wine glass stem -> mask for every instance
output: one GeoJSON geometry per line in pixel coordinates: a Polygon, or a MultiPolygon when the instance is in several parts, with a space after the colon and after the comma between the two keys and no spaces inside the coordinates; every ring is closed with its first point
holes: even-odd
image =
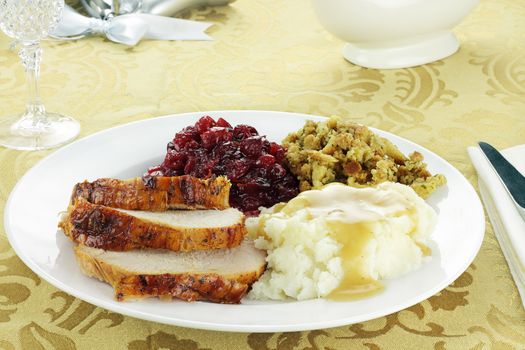
{"type": "Polygon", "coordinates": [[[40,67],[42,55],[42,50],[38,42],[33,43],[23,43],[19,52],[19,56],[21,59],[25,69],[28,89],[28,98],[26,106],[26,112],[24,115],[25,118],[32,119],[34,124],[38,124],[45,123],[45,108],[40,98],[39,89],[39,83],[40,67]]]}
{"type": "Polygon", "coordinates": [[[120,0],[113,0],[112,3],[112,13],[115,15],[120,13],[120,0]]]}

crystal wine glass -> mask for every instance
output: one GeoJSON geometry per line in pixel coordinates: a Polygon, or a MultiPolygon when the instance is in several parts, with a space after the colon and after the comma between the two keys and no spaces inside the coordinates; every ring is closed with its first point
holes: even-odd
{"type": "Polygon", "coordinates": [[[60,19],[62,10],[64,6],[64,0],[0,0],[0,29],[7,35],[16,40],[20,47],[19,54],[25,69],[29,94],[25,112],[21,115],[10,117],[0,117],[0,145],[10,148],[22,150],[37,150],[55,147],[71,141],[79,134],[80,126],[77,121],[69,117],[54,113],[47,112],[40,98],[38,82],[42,52],[40,41],[47,36],[55,27],[60,19]]]}

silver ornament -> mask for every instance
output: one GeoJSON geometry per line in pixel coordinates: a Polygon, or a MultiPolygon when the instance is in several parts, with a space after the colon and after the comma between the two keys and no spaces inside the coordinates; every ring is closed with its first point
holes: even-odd
{"type": "Polygon", "coordinates": [[[88,13],[93,17],[107,19],[113,16],[132,13],[142,13],[166,16],[172,16],[184,10],[200,6],[219,6],[226,5],[236,0],[80,0],[88,13]]]}
{"type": "Polygon", "coordinates": [[[221,6],[226,5],[235,1],[236,0],[142,0],[141,12],[153,14],[157,15],[172,16],[184,10],[191,8],[202,6],[221,6]]]}

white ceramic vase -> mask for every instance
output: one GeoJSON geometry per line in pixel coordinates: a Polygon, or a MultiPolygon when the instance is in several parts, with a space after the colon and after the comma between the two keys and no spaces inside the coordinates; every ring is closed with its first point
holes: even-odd
{"type": "Polygon", "coordinates": [[[420,65],[438,60],[453,54],[458,50],[459,44],[458,40],[451,30],[476,6],[479,0],[312,0],[315,11],[322,25],[330,32],[348,43],[343,47],[343,55],[348,61],[364,67],[384,69],[402,68],[420,65]]]}

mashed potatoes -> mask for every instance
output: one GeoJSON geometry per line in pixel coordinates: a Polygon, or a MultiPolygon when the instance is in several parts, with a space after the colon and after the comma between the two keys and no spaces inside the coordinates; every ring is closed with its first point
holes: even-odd
{"type": "Polygon", "coordinates": [[[410,187],[396,183],[385,182],[374,188],[355,188],[337,183],[330,184],[319,190],[305,191],[286,204],[279,204],[262,212],[258,218],[252,218],[247,221],[248,232],[255,240],[256,247],[267,250],[268,269],[253,286],[249,296],[255,299],[280,299],[293,298],[301,300],[327,296],[336,299],[349,299],[365,296],[380,290],[381,284],[377,281],[387,278],[395,278],[419,267],[427,251],[426,244],[436,222],[436,213],[410,187]]]}

